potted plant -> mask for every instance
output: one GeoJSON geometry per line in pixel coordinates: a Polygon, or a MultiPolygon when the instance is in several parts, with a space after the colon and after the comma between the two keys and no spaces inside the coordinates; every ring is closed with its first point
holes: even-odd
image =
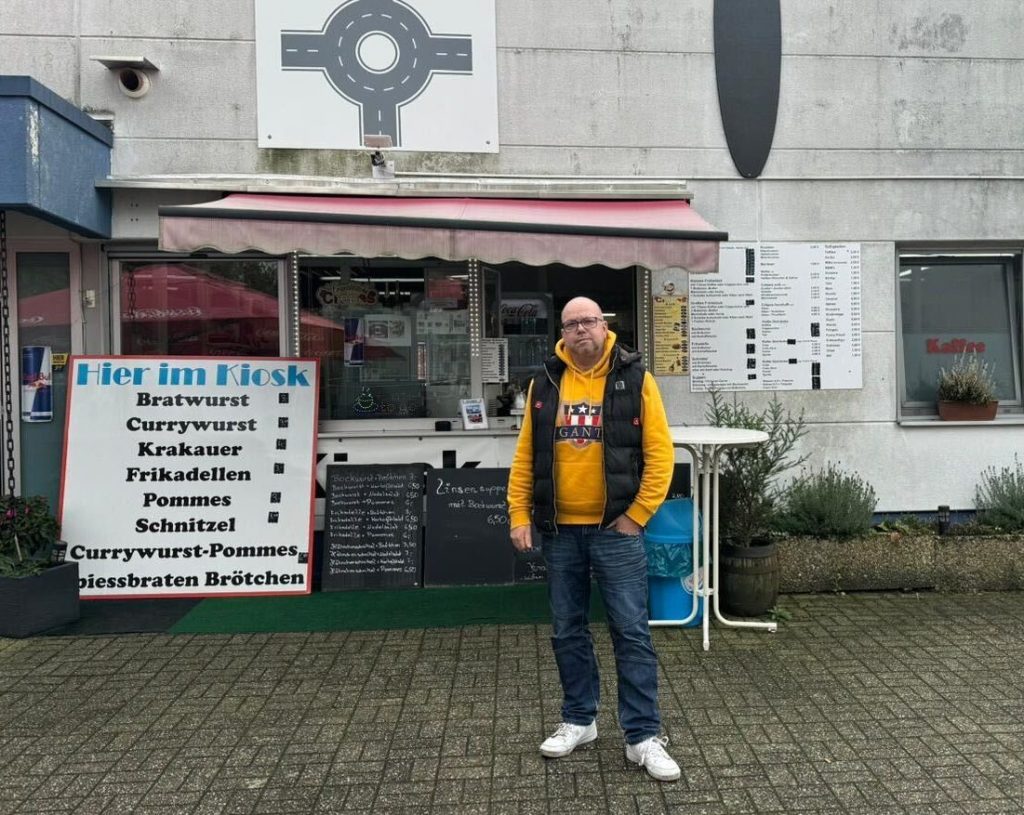
{"type": "Polygon", "coordinates": [[[723,454],[719,470],[719,579],[722,608],[732,613],[750,617],[764,614],[775,605],[780,581],[780,570],[775,541],[771,538],[780,492],[776,482],[782,472],[806,462],[807,456],[794,457],[794,447],[806,431],[802,413],[796,417],[784,409],[775,395],[763,411],[758,412],[734,399],[730,405],[717,392],[710,392],[711,402],[706,412],[707,421],[714,426],[761,430],[769,435],[768,441],[761,445],[732,449],[723,454]]]}
{"type": "Polygon", "coordinates": [[[941,419],[949,421],[984,420],[994,420],[998,406],[998,401],[995,394],[995,381],[989,364],[977,356],[975,352],[968,354],[966,351],[954,357],[952,365],[948,368],[942,367],[939,371],[937,387],[938,412],[941,419]]]}
{"type": "Polygon", "coordinates": [[[63,550],[67,547],[58,538],[60,528],[44,497],[25,497],[6,495],[0,497],[0,637],[22,637],[79,619],[78,563],[63,563],[63,550]]]}

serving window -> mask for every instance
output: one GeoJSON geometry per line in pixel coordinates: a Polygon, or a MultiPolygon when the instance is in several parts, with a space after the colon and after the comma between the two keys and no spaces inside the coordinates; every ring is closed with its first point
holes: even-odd
{"type": "Polygon", "coordinates": [[[538,267],[508,262],[492,268],[500,283],[500,302],[495,336],[505,337],[508,342],[510,377],[512,385],[523,389],[546,358],[552,354],[555,344],[560,338],[561,311],[570,300],[578,296],[586,296],[596,301],[601,307],[610,329],[616,333],[620,342],[634,349],[638,348],[636,273],[632,270],[618,270],[600,266],[574,268],[556,264],[538,267]]]}
{"type": "Polygon", "coordinates": [[[321,420],[453,417],[459,413],[459,400],[471,396],[469,301],[470,295],[468,266],[437,261],[400,261],[376,259],[301,258],[298,267],[298,291],[300,315],[299,355],[319,358],[321,365],[321,420]]]}
{"type": "Polygon", "coordinates": [[[576,268],[555,264],[539,267],[516,263],[496,264],[335,256],[293,256],[293,263],[266,257],[187,258],[157,255],[145,257],[127,256],[114,260],[111,276],[117,293],[114,352],[129,355],[206,356],[303,356],[320,360],[320,421],[415,419],[460,422],[460,399],[483,398],[490,416],[508,415],[516,392],[523,389],[558,342],[561,310],[571,298],[582,295],[596,299],[621,342],[638,348],[637,272],[597,266],[576,268]],[[480,352],[483,342],[498,339],[507,343],[507,370],[502,381],[485,369],[480,352]]]}

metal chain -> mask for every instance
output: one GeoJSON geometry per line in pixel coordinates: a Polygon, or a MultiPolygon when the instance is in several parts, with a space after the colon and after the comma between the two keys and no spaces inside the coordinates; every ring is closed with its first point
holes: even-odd
{"type": "Polygon", "coordinates": [[[6,212],[0,209],[0,319],[2,325],[2,363],[4,430],[4,443],[7,495],[14,496],[16,492],[14,437],[14,411],[12,387],[11,347],[10,328],[10,302],[8,282],[6,212]]]}
{"type": "Polygon", "coordinates": [[[129,320],[134,320],[136,309],[136,286],[135,271],[134,267],[130,266],[127,273],[128,281],[128,316],[129,320]]]}
{"type": "MultiPolygon", "coordinates": [[[[127,278],[127,321],[123,318],[119,320],[121,339],[121,353],[140,353],[136,346],[136,338],[135,333],[137,326],[135,322],[136,316],[136,279],[134,266],[128,265],[127,272],[122,272],[127,278]]],[[[124,308],[123,302],[120,308],[124,308]]]]}

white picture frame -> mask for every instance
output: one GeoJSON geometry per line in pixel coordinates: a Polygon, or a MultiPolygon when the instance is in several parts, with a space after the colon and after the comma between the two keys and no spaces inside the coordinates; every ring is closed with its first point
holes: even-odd
{"type": "Polygon", "coordinates": [[[464,430],[483,430],[488,429],[488,421],[486,403],[484,399],[480,398],[459,399],[461,417],[464,430]]]}

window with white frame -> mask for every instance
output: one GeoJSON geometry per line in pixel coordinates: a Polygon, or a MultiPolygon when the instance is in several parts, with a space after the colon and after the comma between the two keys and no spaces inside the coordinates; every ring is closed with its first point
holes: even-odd
{"type": "Polygon", "coordinates": [[[898,293],[902,351],[902,413],[909,415],[934,415],[938,372],[941,367],[948,367],[956,354],[973,352],[989,364],[994,375],[1001,413],[1019,409],[1021,404],[1021,257],[1021,250],[965,251],[927,251],[907,249],[899,253],[898,293]]]}

